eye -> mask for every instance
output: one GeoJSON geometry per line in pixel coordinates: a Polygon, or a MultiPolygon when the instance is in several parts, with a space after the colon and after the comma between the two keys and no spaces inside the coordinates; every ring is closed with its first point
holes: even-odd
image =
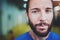
{"type": "Polygon", "coordinates": [[[52,9],[47,9],[46,12],[52,12],[52,9]]]}
{"type": "Polygon", "coordinates": [[[35,10],[33,11],[31,12],[33,13],[37,13],[39,11],[35,10]]]}

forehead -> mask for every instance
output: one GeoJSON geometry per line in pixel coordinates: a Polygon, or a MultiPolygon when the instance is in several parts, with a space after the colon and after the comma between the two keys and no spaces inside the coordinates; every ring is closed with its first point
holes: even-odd
{"type": "Polygon", "coordinates": [[[52,1],[50,0],[30,0],[29,7],[30,8],[46,8],[47,7],[52,8],[52,1]]]}

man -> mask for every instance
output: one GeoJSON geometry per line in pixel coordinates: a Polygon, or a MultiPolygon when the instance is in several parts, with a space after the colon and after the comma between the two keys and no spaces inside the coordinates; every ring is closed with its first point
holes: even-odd
{"type": "Polygon", "coordinates": [[[53,16],[54,16],[53,11],[52,1],[50,0],[28,0],[26,11],[26,14],[28,18],[30,27],[31,27],[31,30],[28,32],[22,35],[17,37],[17,38],[14,39],[16,40],[60,40],[59,35],[56,34],[52,32],[50,32],[52,26],[53,16]]]}

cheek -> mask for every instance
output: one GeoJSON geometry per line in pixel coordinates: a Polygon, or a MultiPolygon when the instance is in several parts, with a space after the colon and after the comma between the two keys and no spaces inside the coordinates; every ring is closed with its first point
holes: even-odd
{"type": "Polygon", "coordinates": [[[30,20],[33,24],[37,23],[38,19],[38,15],[30,14],[32,15],[29,15],[30,20]]]}
{"type": "Polygon", "coordinates": [[[53,19],[53,14],[52,14],[47,16],[47,20],[49,23],[50,25],[53,19]]]}

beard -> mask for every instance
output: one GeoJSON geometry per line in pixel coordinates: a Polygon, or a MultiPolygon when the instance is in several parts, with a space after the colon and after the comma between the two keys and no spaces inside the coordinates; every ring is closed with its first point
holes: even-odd
{"type": "Polygon", "coordinates": [[[48,23],[41,23],[33,25],[33,24],[29,19],[29,24],[32,30],[37,36],[42,37],[46,37],[51,30],[52,24],[51,22],[51,25],[47,24],[48,23]],[[36,26],[42,26],[42,24],[46,25],[47,27],[48,25],[48,28],[46,32],[42,33],[38,31],[37,32],[36,26]]]}

